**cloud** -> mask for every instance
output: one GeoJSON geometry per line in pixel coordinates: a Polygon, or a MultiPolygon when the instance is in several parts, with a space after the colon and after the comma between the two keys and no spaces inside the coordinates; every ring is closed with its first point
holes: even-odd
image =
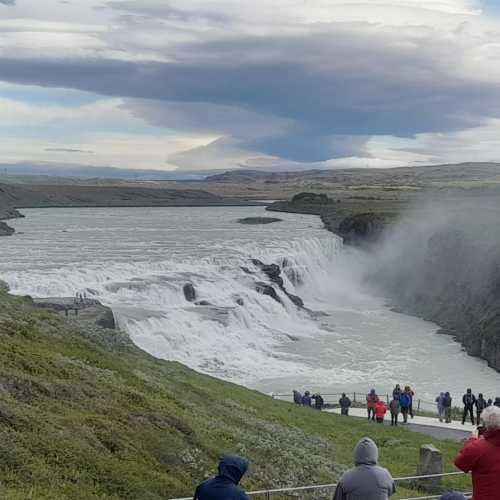
{"type": "Polygon", "coordinates": [[[16,0],[0,0],[0,4],[6,5],[8,6],[12,6],[16,5],[16,0]]]}
{"type": "MultiPolygon", "coordinates": [[[[336,165],[343,159],[377,166],[382,151],[388,163],[437,158],[438,138],[480,129],[490,120],[500,119],[500,23],[481,14],[481,4],[473,0],[381,0],[373,3],[362,0],[317,0],[313,2],[286,0],[239,2],[232,0],[115,0],[104,3],[92,2],[93,7],[74,17],[80,5],[60,7],[51,20],[43,16],[32,20],[25,10],[23,17],[0,22],[0,79],[17,84],[74,89],[119,99],[121,108],[138,120],[179,135],[212,139],[194,143],[168,156],[170,164],[191,168],[220,164],[228,165],[336,165]],[[409,149],[403,154],[400,147],[404,142],[409,149]],[[430,149],[415,153],[421,147],[430,149]]],[[[21,124],[25,117],[20,106],[9,115],[21,124]]]]}
{"type": "Polygon", "coordinates": [[[45,148],[45,151],[50,152],[74,153],[77,154],[94,154],[94,152],[93,151],[77,149],[65,148],[45,148]]]}

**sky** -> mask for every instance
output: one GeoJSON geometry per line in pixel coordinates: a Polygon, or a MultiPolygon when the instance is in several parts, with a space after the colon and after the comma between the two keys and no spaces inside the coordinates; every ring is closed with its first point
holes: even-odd
{"type": "Polygon", "coordinates": [[[70,164],[140,169],[191,170],[245,168],[275,170],[303,170],[311,168],[390,167],[473,161],[500,161],[500,0],[221,0],[0,0],[0,163],[70,164]]]}

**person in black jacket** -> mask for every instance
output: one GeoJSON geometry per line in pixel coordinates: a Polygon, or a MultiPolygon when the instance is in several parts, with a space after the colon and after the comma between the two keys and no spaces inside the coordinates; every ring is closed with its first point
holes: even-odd
{"type": "Polygon", "coordinates": [[[443,402],[443,405],[445,420],[446,423],[451,423],[452,421],[452,398],[450,394],[450,392],[446,392],[442,402],[443,402]]]}
{"type": "Polygon", "coordinates": [[[238,456],[229,455],[222,458],[219,464],[218,471],[218,476],[205,482],[198,486],[194,495],[193,500],[249,500],[249,498],[243,489],[238,485],[242,478],[248,470],[248,462],[244,459],[238,456]]]}
{"type": "Polygon", "coordinates": [[[462,424],[464,424],[468,414],[469,414],[472,425],[474,425],[474,414],[473,410],[476,403],[476,397],[472,394],[472,390],[469,388],[463,396],[463,403],[464,407],[463,411],[462,424]]]}
{"type": "Polygon", "coordinates": [[[349,408],[351,407],[352,403],[349,397],[347,397],[345,393],[342,393],[342,397],[339,399],[339,403],[341,410],[341,415],[348,416],[349,412],[349,408]]]}
{"type": "Polygon", "coordinates": [[[480,393],[475,403],[476,408],[477,420],[477,422],[478,426],[480,423],[481,414],[488,405],[485,399],[484,398],[482,393],[480,393]]]}
{"type": "Polygon", "coordinates": [[[319,393],[312,395],[312,399],[314,399],[315,403],[314,405],[315,409],[320,411],[323,409],[324,405],[324,400],[320,394],[319,393]]]}

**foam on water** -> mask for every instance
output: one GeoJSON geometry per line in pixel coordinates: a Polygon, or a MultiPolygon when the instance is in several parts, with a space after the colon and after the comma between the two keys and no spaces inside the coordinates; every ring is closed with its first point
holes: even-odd
{"type": "Polygon", "coordinates": [[[461,391],[461,385],[477,382],[486,393],[488,387],[500,387],[500,377],[482,362],[468,357],[451,338],[435,335],[436,325],[390,311],[379,298],[366,289],[362,281],[363,269],[366,265],[363,254],[343,251],[340,239],[323,230],[319,218],[283,213],[284,222],[263,226],[243,226],[235,222],[239,218],[262,214],[263,209],[241,208],[26,210],[27,219],[14,221],[18,235],[1,241],[0,275],[15,293],[44,297],[70,296],[85,291],[113,308],[119,326],[127,330],[136,344],[157,357],[181,362],[200,371],[267,391],[289,391],[293,386],[317,388],[323,391],[362,390],[373,383],[387,391],[393,383],[415,383],[428,398],[436,391],[446,389],[461,391]],[[282,291],[276,288],[282,304],[257,292],[255,283],[269,279],[252,263],[251,258],[282,266],[286,290],[302,297],[308,307],[325,314],[315,315],[297,308],[282,291]],[[211,305],[197,306],[186,301],[182,287],[188,282],[194,285],[198,299],[211,305]]]}

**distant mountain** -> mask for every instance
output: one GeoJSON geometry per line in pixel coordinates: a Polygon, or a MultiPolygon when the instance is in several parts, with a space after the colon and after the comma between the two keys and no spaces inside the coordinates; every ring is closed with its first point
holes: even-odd
{"type": "Polygon", "coordinates": [[[29,176],[34,178],[30,181],[36,182],[36,176],[44,183],[48,183],[46,177],[58,177],[88,179],[94,178],[109,179],[118,179],[140,181],[163,180],[202,180],[208,175],[215,173],[220,173],[223,171],[208,171],[204,170],[196,171],[175,171],[153,170],[137,170],[123,169],[106,166],[99,167],[75,164],[71,165],[52,163],[41,163],[37,164],[27,163],[20,163],[14,164],[0,163],[0,182],[20,182],[19,177],[29,176]]]}

